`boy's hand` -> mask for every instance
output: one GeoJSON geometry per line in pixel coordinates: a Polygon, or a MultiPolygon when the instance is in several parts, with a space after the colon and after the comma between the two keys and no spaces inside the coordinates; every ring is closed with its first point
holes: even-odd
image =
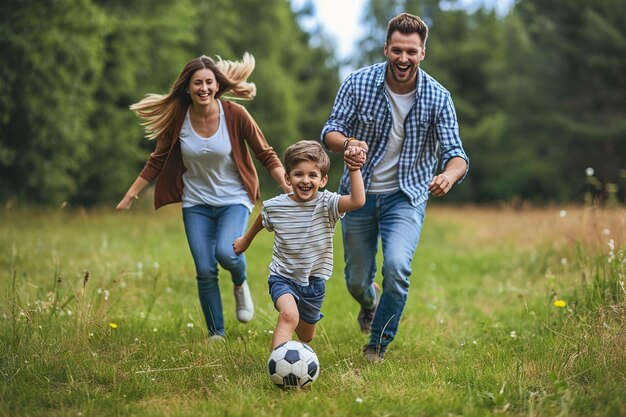
{"type": "Polygon", "coordinates": [[[366,160],[367,146],[364,142],[354,141],[357,144],[353,145],[349,145],[346,149],[344,153],[344,161],[349,170],[359,170],[364,164],[366,160]],[[359,145],[362,143],[364,146],[359,145]]]}
{"type": "Polygon", "coordinates": [[[236,255],[239,255],[245,251],[249,246],[249,244],[244,237],[241,237],[236,239],[232,246],[234,251],[236,255]]]}

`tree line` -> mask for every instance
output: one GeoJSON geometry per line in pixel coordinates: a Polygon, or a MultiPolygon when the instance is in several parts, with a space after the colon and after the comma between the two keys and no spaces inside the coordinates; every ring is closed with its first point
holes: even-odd
{"type": "Polygon", "coordinates": [[[499,202],[529,202],[540,203],[599,201],[615,204],[624,201],[626,185],[626,22],[626,0],[518,0],[507,16],[500,17],[492,10],[483,8],[471,13],[459,8],[458,3],[432,0],[369,0],[366,24],[372,28],[361,41],[361,51],[356,63],[363,64],[379,59],[380,48],[385,38],[385,23],[398,11],[405,10],[422,16],[430,27],[430,34],[422,67],[451,91],[457,111],[463,141],[470,158],[470,173],[465,183],[446,198],[452,200],[482,203],[499,202]]]}
{"type": "MultiPolygon", "coordinates": [[[[313,1],[294,11],[287,0],[177,0],[15,0],[0,3],[0,202],[7,203],[95,205],[115,203],[140,170],[154,144],[145,139],[138,119],[127,107],[149,93],[166,93],[186,61],[201,54],[239,60],[246,51],[256,56],[256,68],[250,79],[258,85],[257,98],[245,104],[279,154],[295,140],[318,138],[339,86],[339,64],[333,54],[333,45],[319,29],[304,31],[298,21],[312,14],[313,1]]],[[[423,68],[450,90],[455,101],[464,145],[470,157],[470,173],[464,184],[447,197],[448,201],[486,203],[520,201],[543,203],[591,200],[624,201],[626,184],[626,13],[625,0],[520,0],[504,18],[485,7],[471,12],[455,7],[456,3],[431,0],[369,0],[363,23],[367,27],[352,62],[361,66],[381,61],[387,21],[402,9],[423,16],[431,30],[423,68]]],[[[330,184],[336,184],[341,170],[341,159],[334,157],[330,184]]],[[[268,177],[262,174],[262,186],[268,194],[277,192],[268,177]]]]}

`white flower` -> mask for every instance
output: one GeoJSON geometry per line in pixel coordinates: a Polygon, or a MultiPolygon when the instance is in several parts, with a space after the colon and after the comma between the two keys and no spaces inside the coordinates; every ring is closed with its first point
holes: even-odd
{"type": "Polygon", "coordinates": [[[187,328],[193,328],[194,326],[194,324],[190,322],[188,323],[187,324],[187,328]]]}
{"type": "Polygon", "coordinates": [[[595,172],[593,168],[592,167],[588,167],[587,169],[586,167],[585,174],[589,177],[593,176],[595,172]]]}
{"type": "Polygon", "coordinates": [[[357,397],[355,401],[360,404],[363,403],[363,399],[359,397],[357,397]]]}
{"type": "Polygon", "coordinates": [[[516,331],[511,331],[510,333],[510,337],[512,338],[516,338],[517,336],[516,331]]]}
{"type": "Polygon", "coordinates": [[[563,218],[567,216],[567,211],[565,210],[560,210],[559,215],[562,219],[563,218]]]}

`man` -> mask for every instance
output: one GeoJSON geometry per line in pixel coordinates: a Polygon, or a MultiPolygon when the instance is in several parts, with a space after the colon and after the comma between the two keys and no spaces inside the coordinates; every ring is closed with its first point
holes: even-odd
{"type": "MultiPolygon", "coordinates": [[[[450,93],[418,66],[424,58],[428,27],[418,16],[402,13],[389,21],[384,51],[387,61],[358,70],[347,77],[340,87],[332,112],[322,131],[321,138],[326,147],[335,152],[342,152],[349,146],[358,145],[368,153],[366,163],[344,157],[348,167],[361,167],[367,195],[364,207],[346,214],[342,221],[346,281],[349,292],[361,306],[358,319],[361,330],[371,338],[363,350],[365,359],[374,363],[382,362],[388,346],[395,338],[408,295],[412,259],[419,240],[429,193],[437,197],[446,195],[453,186],[464,178],[468,168],[468,158],[462,147],[455,110],[450,93]],[[374,283],[379,237],[383,244],[382,295],[378,284],[374,283]],[[443,172],[435,174],[439,166],[443,172]]],[[[349,192],[350,184],[346,169],[340,183],[340,195],[349,192]]]]}

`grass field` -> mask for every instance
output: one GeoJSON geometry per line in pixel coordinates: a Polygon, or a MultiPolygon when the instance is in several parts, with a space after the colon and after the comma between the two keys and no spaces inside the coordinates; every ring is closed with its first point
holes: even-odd
{"type": "Polygon", "coordinates": [[[0,416],[479,416],[497,414],[516,416],[626,416],[626,301],[625,281],[626,210],[574,207],[519,210],[430,206],[415,259],[409,298],[397,338],[380,366],[365,363],[359,351],[366,340],[356,324],[357,306],[345,288],[342,275],[342,249],[339,229],[335,241],[335,273],[328,285],[323,318],[312,345],[321,360],[321,375],[309,390],[282,391],[271,385],[265,369],[276,314],[266,289],[267,269],[271,254],[272,234],[263,231],[248,252],[249,280],[256,306],[256,318],[247,325],[236,322],[230,277],[220,275],[228,338],[226,343],[209,344],[198,303],[193,268],[177,206],[154,212],[144,206],[127,213],[75,210],[5,210],[0,216],[0,381],[0,416]]]}

